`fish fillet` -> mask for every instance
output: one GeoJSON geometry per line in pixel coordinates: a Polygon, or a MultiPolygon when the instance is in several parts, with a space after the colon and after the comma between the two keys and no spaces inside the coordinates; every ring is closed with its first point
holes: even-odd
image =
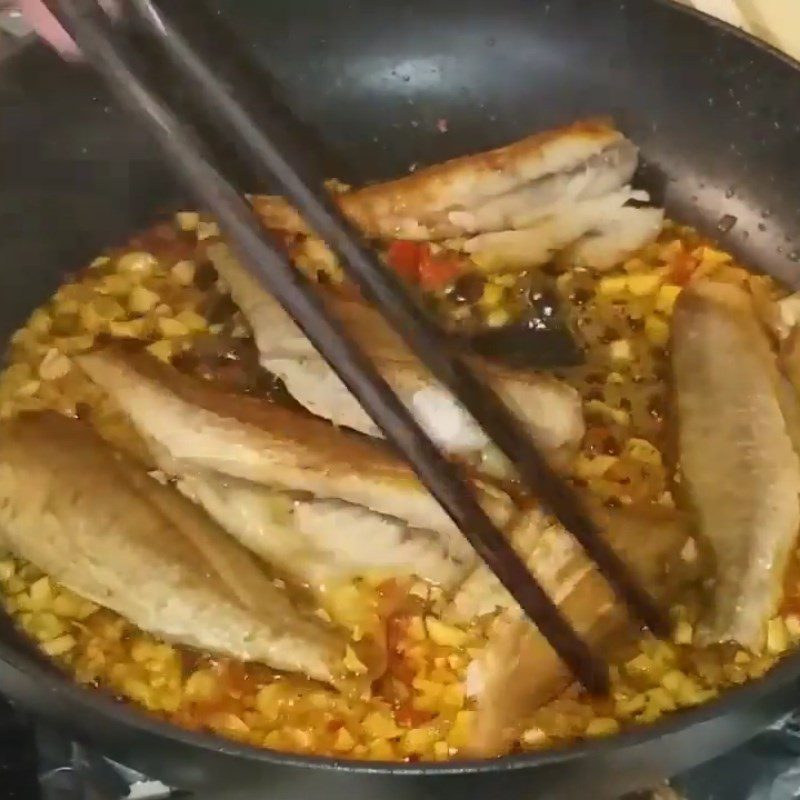
{"type": "MultiPolygon", "coordinates": [[[[483,269],[522,269],[543,264],[561,249],[576,243],[574,255],[593,267],[604,268],[615,264],[656,236],[664,219],[660,209],[626,206],[630,200],[648,200],[646,193],[632,190],[629,185],[639,161],[636,146],[605,121],[590,120],[528,137],[508,146],[428,167],[403,178],[333,195],[346,216],[368,237],[375,239],[447,240],[456,238],[465,239],[464,250],[475,255],[476,264],[483,269]],[[510,235],[525,230],[526,236],[510,235]]],[[[253,202],[268,227],[309,235],[303,220],[280,198],[260,197],[253,202]]]]}
{"type": "MultiPolygon", "coordinates": [[[[186,376],[146,355],[128,356],[112,350],[80,356],[79,364],[121,407],[142,436],[157,446],[154,451],[170,474],[182,475],[209,472],[285,491],[305,493],[314,499],[341,501],[404,522],[408,527],[438,534],[441,548],[458,563],[475,564],[475,553],[452,521],[404,463],[380,442],[339,429],[308,415],[253,398],[228,394],[203,381],[186,376]]],[[[509,496],[487,482],[473,481],[477,499],[497,524],[504,527],[516,509],[509,496]]]]}
{"type": "Polygon", "coordinates": [[[281,670],[298,671],[322,680],[331,680],[340,669],[345,647],[344,635],[310,613],[299,611],[285,590],[278,587],[260,569],[253,558],[197,508],[170,487],[159,484],[128,458],[113,450],[87,426],[50,412],[24,417],[4,425],[0,437],[0,530],[11,549],[75,592],[122,615],[143,630],[172,641],[246,661],[260,661],[281,670]]]}
{"type": "Polygon", "coordinates": [[[599,269],[609,269],[658,235],[663,223],[663,211],[653,208],[636,208],[625,205],[631,200],[641,199],[641,193],[627,189],[606,195],[572,202],[568,207],[558,207],[529,226],[479,234],[464,243],[463,249],[484,272],[523,270],[550,262],[560,251],[568,250],[573,264],[599,269]]]}
{"type": "Polygon", "coordinates": [[[768,340],[757,319],[749,294],[731,285],[704,282],[685,290],[678,299],[672,323],[672,362],[676,401],[682,486],[697,514],[700,533],[715,555],[716,573],[711,601],[698,634],[701,642],[733,641],[754,649],[762,646],[766,621],[777,611],[788,557],[800,527],[800,467],[783,410],[785,393],[768,340]]]}
{"type": "MultiPolygon", "coordinates": [[[[230,287],[233,299],[251,323],[263,367],[281,378],[290,394],[312,413],[337,424],[372,436],[380,436],[380,431],[334,372],[277,302],[239,263],[225,244],[210,247],[208,253],[218,272],[230,287]]],[[[433,439],[447,452],[477,461],[489,451],[490,443],[484,432],[444,388],[435,381],[378,313],[364,303],[331,297],[328,305],[345,329],[375,362],[383,376],[433,439]]],[[[563,461],[573,454],[584,432],[581,402],[577,391],[557,379],[526,370],[513,370],[476,361],[475,365],[506,402],[528,426],[534,439],[556,461],[563,461]]]]}
{"type": "MultiPolygon", "coordinates": [[[[506,609],[495,622],[485,653],[477,663],[480,687],[477,698],[477,713],[470,750],[476,755],[487,756],[504,753],[518,735],[526,717],[569,685],[573,679],[570,672],[538,630],[530,623],[489,571],[480,566],[453,602],[457,619],[474,613],[506,609]],[[474,598],[484,595],[477,605],[474,598]]],[[[610,658],[615,648],[639,633],[612,590],[567,531],[535,509],[519,524],[512,538],[541,584],[576,631],[599,652],[610,658]]],[[[656,597],[664,600],[674,595],[677,588],[694,575],[694,565],[684,560],[682,555],[689,536],[685,520],[672,510],[658,508],[609,510],[597,508],[593,512],[609,543],[638,579],[656,597]]]]}
{"type": "Polygon", "coordinates": [[[447,589],[459,583],[472,566],[473,559],[460,560],[448,551],[440,536],[430,531],[411,528],[403,522],[342,501],[304,499],[247,481],[232,479],[208,471],[182,473],[177,465],[177,487],[184,495],[200,505],[222,526],[250,551],[312,589],[340,584],[366,574],[400,577],[414,575],[447,589]]]}

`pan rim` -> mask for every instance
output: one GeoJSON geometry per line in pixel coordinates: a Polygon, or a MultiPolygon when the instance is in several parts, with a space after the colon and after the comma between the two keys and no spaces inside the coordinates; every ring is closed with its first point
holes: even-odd
{"type": "Polygon", "coordinates": [[[705,25],[732,35],[761,51],[779,60],[796,71],[800,71],[800,61],[787,53],[768,42],[723,20],[693,6],[684,5],[676,0],[645,0],[677,13],[694,18],[705,25]]]}
{"type": "MultiPolygon", "coordinates": [[[[563,747],[486,759],[473,759],[448,762],[422,762],[413,764],[392,762],[372,762],[288,753],[242,744],[208,733],[199,733],[183,729],[135,707],[116,700],[105,692],[78,684],[43,656],[39,658],[0,639],[0,678],[5,669],[15,670],[42,690],[72,705],[81,706],[113,723],[123,725],[132,731],[166,739],[187,746],[251,762],[326,771],[405,777],[460,775],[535,769],[645,744],[676,734],[689,727],[709,722],[737,708],[753,707],[762,699],[800,678],[800,648],[789,655],[762,677],[737,687],[726,689],[718,698],[695,708],[674,712],[652,724],[632,728],[605,738],[578,742],[563,747]]],[[[734,37],[792,69],[800,80],[800,61],[746,32],[695,8],[677,4],[674,0],[649,0],[669,12],[693,18],[700,24],[734,37]]],[[[0,612],[0,619],[11,620],[4,612],[0,612]]]]}

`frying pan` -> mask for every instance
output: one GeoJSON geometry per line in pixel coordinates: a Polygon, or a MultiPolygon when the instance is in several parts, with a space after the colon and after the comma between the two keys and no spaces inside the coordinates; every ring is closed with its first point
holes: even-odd
{"type": "MultiPolygon", "coordinates": [[[[411,166],[495,146],[534,131],[595,114],[610,114],[642,149],[641,181],[674,217],[698,226],[746,261],[798,288],[800,281],[800,65],[718,22],[660,0],[325,0],[215,0],[218,9],[240,33],[243,44],[275,78],[285,99],[341,159],[344,180],[355,183],[402,174],[411,166]]],[[[727,693],[716,702],[617,737],[552,751],[489,761],[428,765],[377,765],[277,754],[170,727],[69,681],[46,662],[0,616],[0,691],[123,763],[173,785],[189,789],[223,787],[230,798],[240,788],[258,786],[277,799],[289,787],[295,796],[392,798],[537,797],[613,797],[655,783],[738,744],[797,704],[800,654],[791,656],[762,680],[727,693]]],[[[104,246],[122,241],[164,212],[186,202],[146,140],[115,107],[88,69],[66,67],[40,45],[24,49],[0,67],[0,151],[4,154],[0,201],[0,335],[7,335],[62,281],[65,271],[83,264],[104,246]]]]}

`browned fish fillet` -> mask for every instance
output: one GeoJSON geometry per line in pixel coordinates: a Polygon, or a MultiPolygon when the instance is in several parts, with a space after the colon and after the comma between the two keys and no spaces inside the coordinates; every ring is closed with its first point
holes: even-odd
{"type": "Polygon", "coordinates": [[[328,681],[340,670],[346,642],[344,635],[314,615],[297,609],[287,593],[264,574],[251,556],[195,506],[170,487],[159,484],[126,457],[113,450],[87,426],[50,412],[24,417],[3,425],[0,435],[0,535],[12,550],[80,595],[121,614],[143,630],[172,641],[247,661],[260,661],[279,669],[299,672],[328,681]]]}
{"type": "MultiPolygon", "coordinates": [[[[225,244],[210,247],[208,253],[218,272],[230,287],[233,298],[253,327],[262,366],[281,378],[292,396],[311,412],[336,424],[378,437],[381,432],[334,372],[277,302],[239,263],[225,244]]],[[[484,432],[446,389],[436,382],[380,315],[365,303],[327,296],[328,304],[344,328],[374,361],[383,376],[433,439],[447,452],[467,458],[480,469],[481,459],[487,457],[492,448],[484,432]]],[[[477,361],[472,363],[528,426],[534,439],[555,460],[565,460],[575,452],[584,431],[580,396],[572,387],[552,377],[527,370],[513,370],[477,361]]]]}
{"type": "MultiPolygon", "coordinates": [[[[470,750],[477,755],[486,756],[502,754],[520,734],[526,717],[569,685],[573,679],[570,672],[538,630],[528,622],[491,575],[482,575],[479,567],[477,578],[494,597],[494,603],[485,603],[485,611],[498,607],[509,609],[496,621],[485,654],[478,664],[477,716],[470,750]]],[[[576,631],[593,647],[610,659],[617,647],[639,634],[612,590],[568,533],[536,510],[515,530],[514,539],[520,552],[525,552],[530,568],[576,631]]],[[[595,516],[611,545],[641,583],[658,598],[667,599],[694,573],[694,565],[683,558],[689,530],[682,517],[668,509],[617,510],[595,509],[595,516]]],[[[478,586],[462,589],[474,597],[478,586]]],[[[464,612],[463,599],[458,614],[464,612]]]]}
{"type": "MultiPolygon", "coordinates": [[[[333,427],[311,416],[253,398],[227,394],[206,382],[186,376],[146,355],[130,356],[109,350],[79,357],[80,366],[122,407],[142,436],[156,446],[154,451],[168,473],[179,475],[208,471],[285,491],[305,493],[318,500],[337,500],[406,522],[407,526],[437,533],[447,552],[460,563],[474,563],[475,553],[432,496],[422,486],[407,465],[395,456],[380,442],[333,427]]],[[[473,482],[479,500],[498,525],[505,525],[515,511],[510,497],[487,482],[473,482]]]]}
{"type": "Polygon", "coordinates": [[[675,386],[682,486],[697,515],[700,534],[712,549],[716,562],[716,576],[710,603],[698,636],[704,642],[733,640],[753,649],[762,646],[766,621],[776,612],[789,553],[795,542],[800,524],[800,467],[784,412],[786,396],[768,340],[757,319],[750,296],[741,289],[727,284],[704,282],[684,290],[677,303],[672,323],[672,362],[675,386]]]}
{"type": "MultiPolygon", "coordinates": [[[[366,236],[376,239],[459,239],[459,245],[474,256],[477,265],[485,270],[525,268],[548,262],[556,252],[572,246],[572,257],[599,268],[611,266],[657,235],[664,217],[660,209],[627,206],[628,201],[647,199],[647,195],[629,187],[639,159],[635,145],[603,120],[590,120],[531,136],[501,148],[427,167],[400,179],[334,195],[342,210],[366,236]]],[[[255,207],[269,227],[301,233],[309,232],[299,217],[281,198],[255,198],[255,207]]]]}

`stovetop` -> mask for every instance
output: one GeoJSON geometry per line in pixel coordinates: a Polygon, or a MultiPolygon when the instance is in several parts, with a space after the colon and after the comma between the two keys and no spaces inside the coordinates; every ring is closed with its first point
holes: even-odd
{"type": "MultiPolygon", "coordinates": [[[[108,760],[40,723],[35,723],[0,697],[0,800],[177,800],[264,800],[263,788],[246,791],[193,794],[177,793],[161,783],[108,760]]],[[[623,800],[800,800],[800,711],[758,735],[748,744],[673,780],[670,787],[660,787],[623,800]]],[[[317,796],[330,800],[324,788],[298,784],[294,787],[281,787],[276,794],[273,786],[268,800],[314,800],[317,796]]]]}

